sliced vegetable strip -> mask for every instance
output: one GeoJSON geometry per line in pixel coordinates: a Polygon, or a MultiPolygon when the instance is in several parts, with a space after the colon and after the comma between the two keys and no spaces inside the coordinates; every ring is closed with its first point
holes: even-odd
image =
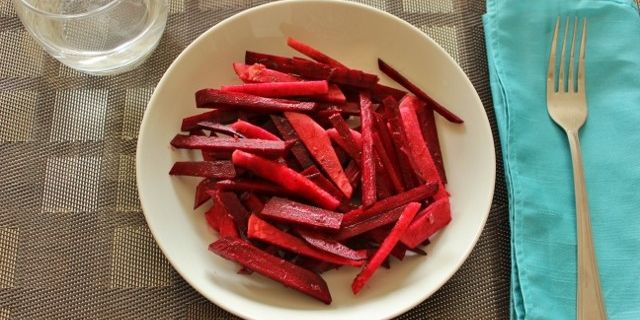
{"type": "Polygon", "coordinates": [[[291,125],[287,119],[283,116],[271,115],[270,117],[274,124],[276,128],[280,133],[283,138],[287,140],[295,141],[291,148],[291,152],[296,159],[300,166],[304,169],[315,164],[311,158],[311,156],[300,140],[296,132],[291,125]]]}
{"type": "MultiPolygon", "coordinates": [[[[384,240],[389,234],[390,230],[386,230],[386,228],[376,228],[366,233],[366,235],[376,242],[382,244],[384,240]]],[[[390,254],[399,260],[403,260],[405,256],[408,249],[403,243],[399,243],[391,250],[390,254]]]]}
{"type": "Polygon", "coordinates": [[[229,179],[236,177],[236,172],[232,164],[228,161],[180,161],[174,163],[169,173],[171,175],[178,175],[200,177],[208,178],[229,179]]]}
{"type": "MultiPolygon", "coordinates": [[[[350,137],[346,135],[345,136],[349,140],[354,140],[348,144],[355,145],[355,152],[356,154],[361,153],[362,145],[362,138],[361,133],[353,129],[349,129],[350,134],[351,133],[350,137]]],[[[327,133],[331,139],[339,145],[345,151],[350,148],[345,141],[342,136],[336,128],[331,128],[327,130],[327,133]]],[[[354,151],[346,151],[349,153],[354,151]]]]}
{"type": "Polygon", "coordinates": [[[337,67],[346,68],[346,66],[341,63],[318,50],[298,40],[288,36],[287,42],[288,46],[301,53],[320,63],[328,65],[332,67],[337,67]]]}
{"type": "Polygon", "coordinates": [[[357,251],[350,248],[341,243],[331,239],[331,237],[319,232],[303,229],[296,229],[296,233],[306,241],[310,245],[318,249],[352,260],[362,260],[366,259],[366,251],[362,250],[357,251]]]}
{"type": "Polygon", "coordinates": [[[374,86],[378,81],[377,75],[367,73],[357,70],[337,67],[333,67],[323,64],[303,59],[298,59],[254,52],[246,51],[245,56],[245,63],[249,64],[256,63],[260,63],[271,69],[284,72],[297,74],[305,78],[311,79],[326,80],[336,83],[341,84],[351,85],[356,87],[367,88],[374,86]]]}
{"type": "Polygon", "coordinates": [[[309,152],[319,164],[329,177],[343,193],[349,199],[353,193],[353,189],[343,170],[339,160],[332,146],[329,138],[324,129],[309,116],[301,113],[285,112],[285,116],[289,121],[292,126],[309,152]]]}
{"type": "Polygon", "coordinates": [[[412,159],[412,164],[415,170],[421,178],[423,182],[439,182],[440,178],[426,143],[424,140],[416,112],[416,109],[420,107],[420,101],[415,96],[407,95],[400,103],[400,111],[403,127],[408,141],[413,142],[408,145],[410,151],[409,155],[412,159]]]}
{"type": "Polygon", "coordinates": [[[400,84],[412,93],[417,96],[424,101],[429,103],[433,108],[437,112],[445,118],[450,121],[456,123],[463,123],[464,121],[459,117],[450,111],[426,94],[426,93],[416,86],[405,77],[396,70],[381,59],[378,59],[378,66],[380,70],[395,81],[400,84]]]}
{"type": "Polygon", "coordinates": [[[219,232],[220,237],[234,237],[236,238],[240,236],[238,230],[236,223],[233,217],[230,213],[217,195],[218,191],[214,189],[210,194],[213,201],[213,205],[212,209],[208,212],[211,216],[206,218],[211,220],[210,224],[213,226],[216,225],[219,232]]]}
{"type": "Polygon", "coordinates": [[[438,170],[439,175],[443,183],[447,183],[439,140],[438,133],[435,121],[434,113],[432,109],[428,108],[425,104],[421,104],[416,110],[417,117],[420,124],[423,136],[433,160],[438,170]]]}
{"type": "Polygon", "coordinates": [[[239,133],[243,135],[248,138],[268,140],[277,141],[281,141],[281,139],[275,135],[268,131],[258,126],[252,124],[243,120],[239,120],[229,126],[239,133]]]}
{"type": "MultiPolygon", "coordinates": [[[[246,83],[258,83],[283,82],[304,81],[304,80],[292,75],[285,73],[269,69],[261,64],[256,64],[248,65],[240,63],[234,63],[233,66],[235,72],[242,81],[246,83]]],[[[317,96],[317,100],[333,103],[341,104],[346,102],[346,98],[338,86],[334,84],[329,84],[329,89],[326,94],[317,96]]]]}
{"type": "Polygon", "coordinates": [[[326,304],[330,304],[332,300],[326,282],[319,275],[297,266],[287,261],[269,254],[240,239],[224,238],[213,243],[209,246],[209,250],[226,259],[239,263],[245,267],[281,283],[286,286],[308,295],[321,301],[326,304]]]}
{"type": "MultiPolygon", "coordinates": [[[[375,130],[379,138],[377,145],[383,148],[384,152],[392,165],[393,174],[401,181],[402,177],[399,168],[398,169],[399,162],[390,132],[387,126],[386,122],[384,118],[381,114],[374,113],[375,123],[375,130]]],[[[396,188],[396,192],[400,192],[404,191],[405,187],[403,182],[401,182],[400,185],[394,185],[396,188]]],[[[384,160],[381,154],[381,160],[384,164],[384,160]]]]}
{"type": "Polygon", "coordinates": [[[221,108],[242,109],[253,111],[273,112],[282,111],[312,112],[317,108],[317,104],[313,102],[303,102],[281,99],[269,98],[237,92],[228,92],[215,89],[201,89],[195,93],[197,108],[221,108]]]}
{"type": "MultiPolygon", "coordinates": [[[[246,137],[242,134],[238,132],[232,127],[218,123],[213,122],[209,121],[202,121],[197,124],[200,128],[204,129],[209,130],[212,132],[220,133],[241,138],[245,138],[246,137]]],[[[203,135],[201,134],[197,134],[201,136],[203,135]]]]}
{"type": "Polygon", "coordinates": [[[226,212],[232,216],[236,226],[240,234],[243,238],[246,237],[247,229],[247,224],[249,213],[246,209],[242,204],[236,194],[232,192],[223,192],[219,190],[214,190],[216,191],[210,192],[211,196],[214,200],[216,206],[222,206],[226,212]]]}
{"type": "Polygon", "coordinates": [[[256,63],[251,65],[240,63],[234,63],[233,66],[234,71],[243,82],[254,83],[284,82],[303,81],[299,78],[290,74],[277,71],[266,68],[264,65],[256,63]]]}
{"type": "Polygon", "coordinates": [[[333,134],[334,131],[327,130],[327,133],[335,142],[347,152],[347,154],[357,162],[360,163],[362,162],[362,142],[360,137],[360,143],[358,144],[354,136],[360,136],[359,132],[351,130],[345,121],[340,114],[334,114],[328,118],[334,127],[336,135],[333,134]]]}
{"type": "Polygon", "coordinates": [[[308,244],[303,240],[289,233],[282,231],[253,214],[249,220],[249,230],[248,234],[251,239],[256,239],[295,253],[322,261],[340,265],[362,266],[365,261],[348,259],[328,253],[313,247],[308,244]]]}
{"type": "Polygon", "coordinates": [[[196,209],[209,199],[210,195],[206,192],[215,188],[216,181],[213,179],[207,179],[202,180],[196,187],[195,197],[194,204],[194,209],[196,209]]]}
{"type": "Polygon", "coordinates": [[[365,93],[361,93],[360,96],[361,112],[362,134],[362,167],[361,171],[362,187],[362,202],[365,207],[372,205],[376,200],[376,179],[375,158],[373,144],[374,144],[373,131],[373,115],[372,104],[370,100],[369,95],[365,93]]]}
{"type": "Polygon", "coordinates": [[[223,124],[231,123],[237,119],[238,115],[236,111],[216,109],[214,110],[191,116],[187,117],[182,120],[181,131],[190,131],[198,128],[198,123],[203,121],[207,121],[216,122],[223,124]]]}
{"type": "Polygon", "coordinates": [[[282,82],[254,83],[222,86],[220,90],[230,92],[239,92],[264,97],[283,97],[306,96],[311,96],[328,94],[329,90],[329,86],[326,80],[319,80],[315,81],[306,81],[282,82]]]}
{"type": "Polygon", "coordinates": [[[411,202],[416,202],[423,201],[434,195],[438,188],[437,184],[425,184],[379,201],[368,208],[364,209],[360,208],[352,211],[344,215],[343,220],[343,225],[349,225],[366,219],[386,211],[403,206],[411,202]]]}
{"type": "Polygon", "coordinates": [[[259,154],[267,155],[280,156],[284,155],[291,146],[293,142],[276,141],[256,139],[241,139],[221,137],[191,136],[177,134],[170,143],[174,148],[190,149],[198,149],[207,151],[222,152],[228,151],[241,150],[259,154]]]}
{"type": "Polygon", "coordinates": [[[341,241],[346,240],[369,231],[395,222],[399,217],[402,212],[402,207],[398,207],[368,217],[365,219],[350,223],[343,223],[343,225],[339,232],[333,235],[334,239],[341,241]]]}
{"type": "Polygon", "coordinates": [[[234,165],[250,170],[255,174],[263,178],[271,181],[281,186],[286,190],[309,200],[326,209],[333,210],[339,206],[340,202],[328,193],[300,174],[284,165],[252,154],[238,150],[232,154],[232,160],[234,165]]]}
{"type": "Polygon", "coordinates": [[[402,237],[402,243],[411,248],[415,248],[445,226],[451,221],[451,214],[449,200],[447,197],[434,202],[421,212],[411,224],[407,232],[402,237]]]}
{"type": "Polygon", "coordinates": [[[322,174],[316,166],[311,166],[306,169],[300,172],[303,175],[320,187],[326,191],[337,199],[343,204],[348,203],[348,198],[328,179],[322,174]]]}
{"type": "Polygon", "coordinates": [[[276,195],[288,195],[289,193],[279,186],[262,180],[240,179],[235,180],[224,180],[215,182],[215,187],[220,190],[229,191],[249,191],[263,194],[276,195]]]}
{"type": "Polygon", "coordinates": [[[405,207],[400,217],[391,231],[374,255],[367,263],[352,283],[352,290],[354,294],[357,294],[369,280],[377,269],[388,256],[391,251],[396,245],[400,239],[406,232],[411,222],[420,208],[420,204],[416,202],[412,202],[405,207]]]}
{"type": "Polygon", "coordinates": [[[341,225],[343,215],[339,213],[323,209],[286,199],[277,197],[272,197],[265,205],[260,214],[263,217],[274,220],[287,223],[328,230],[338,230],[341,225]]]}
{"type": "Polygon", "coordinates": [[[391,97],[387,97],[383,102],[385,109],[389,111],[390,115],[388,120],[387,127],[391,133],[391,137],[394,143],[399,165],[400,172],[406,189],[412,188],[418,185],[417,178],[414,171],[412,169],[412,164],[409,158],[408,142],[404,132],[397,101],[391,97]]]}
{"type": "MultiPolygon", "coordinates": [[[[396,170],[395,166],[389,157],[381,143],[374,143],[374,148],[376,152],[376,156],[380,159],[384,171],[391,182],[391,184],[394,188],[396,193],[404,191],[404,186],[400,179],[399,174],[396,170]]],[[[375,131],[373,134],[374,141],[381,141],[380,137],[375,131]]]]}

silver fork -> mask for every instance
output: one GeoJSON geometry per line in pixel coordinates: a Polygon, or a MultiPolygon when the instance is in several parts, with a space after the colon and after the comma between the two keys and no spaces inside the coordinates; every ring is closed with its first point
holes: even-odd
{"type": "Polygon", "coordinates": [[[579,130],[583,125],[587,117],[587,104],[585,92],[585,48],[587,28],[587,18],[582,18],[582,34],[580,43],[577,76],[577,84],[575,80],[574,57],[576,37],[578,26],[578,17],[574,18],[568,69],[568,74],[565,74],[565,53],[567,45],[567,36],[570,25],[570,18],[566,21],[562,43],[559,70],[556,72],[556,60],[558,36],[561,20],[558,16],[556,23],[551,48],[547,77],[547,104],[549,116],[565,131],[568,138],[572,159],[576,205],[577,233],[577,319],[606,319],[606,312],[602,295],[596,258],[593,244],[584,174],[583,169],[579,138],[579,130]],[[555,83],[556,73],[558,81],[557,88],[555,83]]]}

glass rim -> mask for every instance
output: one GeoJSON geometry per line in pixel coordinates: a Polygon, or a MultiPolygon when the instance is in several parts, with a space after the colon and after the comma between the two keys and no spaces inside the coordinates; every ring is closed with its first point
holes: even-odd
{"type": "Polygon", "coordinates": [[[103,5],[86,12],[81,13],[69,14],[52,13],[35,7],[27,0],[14,0],[14,2],[18,2],[22,4],[25,8],[34,12],[38,14],[57,19],[67,19],[89,17],[99,13],[113,6],[122,0],[113,0],[103,5]]]}

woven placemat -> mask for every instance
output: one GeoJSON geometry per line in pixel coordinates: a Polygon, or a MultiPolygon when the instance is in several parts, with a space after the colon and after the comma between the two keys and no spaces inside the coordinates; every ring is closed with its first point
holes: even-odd
{"type": "MultiPolygon", "coordinates": [[[[148,100],[156,84],[173,59],[196,37],[218,22],[242,10],[266,2],[250,0],[172,0],[167,28],[158,48],[144,65],[129,73],[110,77],[87,76],[65,67],[42,51],[21,25],[10,0],[0,0],[0,319],[237,319],[198,294],[174,271],[157,246],[145,223],[138,198],[135,181],[135,148],[139,125],[148,100]]],[[[483,234],[468,260],[445,286],[425,302],[398,319],[499,319],[508,317],[509,257],[509,235],[506,194],[501,159],[498,153],[498,175],[493,207],[483,234]]],[[[495,133],[495,126],[489,87],[481,16],[484,11],[484,0],[362,0],[367,4],[389,12],[415,25],[441,44],[458,62],[470,78],[483,101],[495,133]]]]}

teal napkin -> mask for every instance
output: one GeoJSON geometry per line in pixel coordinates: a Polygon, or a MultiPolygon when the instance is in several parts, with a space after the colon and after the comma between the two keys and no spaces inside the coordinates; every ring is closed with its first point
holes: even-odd
{"type": "Polygon", "coordinates": [[[635,3],[630,0],[487,0],[487,13],[484,17],[484,23],[492,93],[502,150],[509,200],[512,260],[511,289],[511,319],[575,319],[576,291],[576,223],[571,161],[565,134],[553,123],[547,112],[545,78],[551,39],[556,17],[579,16],[588,18],[588,32],[586,54],[586,87],[589,116],[580,134],[595,244],[607,311],[610,319],[640,319],[640,16],[635,3]]]}

